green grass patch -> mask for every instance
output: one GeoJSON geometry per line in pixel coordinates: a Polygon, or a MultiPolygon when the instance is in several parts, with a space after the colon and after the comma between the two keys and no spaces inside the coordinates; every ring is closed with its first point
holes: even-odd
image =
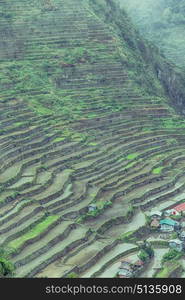
{"type": "Polygon", "coordinates": [[[49,115],[53,113],[52,110],[44,106],[36,100],[28,99],[28,105],[36,112],[40,115],[46,115],[50,114],[49,115]]]}
{"type": "Polygon", "coordinates": [[[152,173],[156,175],[161,173],[163,168],[164,167],[157,167],[159,168],[154,168],[152,172],[152,173]]]}
{"type": "Polygon", "coordinates": [[[119,239],[123,241],[127,241],[131,239],[129,238],[132,238],[132,236],[134,232],[135,231],[131,231],[124,233],[119,236],[119,239]]]}
{"type": "Polygon", "coordinates": [[[135,153],[127,155],[126,159],[130,160],[134,159],[139,155],[137,154],[133,154],[135,153]]]}
{"type": "Polygon", "coordinates": [[[180,268],[180,262],[168,262],[170,263],[166,264],[165,265],[160,272],[155,275],[155,278],[168,278],[172,272],[174,272],[179,266],[180,268]]]}
{"type": "Polygon", "coordinates": [[[166,128],[170,129],[175,128],[183,128],[185,127],[185,123],[184,120],[178,119],[166,119],[164,120],[163,121],[163,127],[166,128]]]}
{"type": "Polygon", "coordinates": [[[63,137],[59,137],[53,140],[55,141],[52,142],[58,142],[63,141],[67,138],[63,137]]]}
{"type": "Polygon", "coordinates": [[[38,224],[29,231],[18,238],[12,241],[8,244],[8,247],[15,249],[17,249],[22,246],[25,242],[34,238],[43,232],[48,228],[48,226],[55,222],[59,217],[60,216],[54,215],[53,216],[49,216],[44,220],[40,223],[38,224]]]}
{"type": "Polygon", "coordinates": [[[174,249],[170,249],[167,253],[165,253],[162,259],[162,262],[172,261],[172,260],[174,261],[180,259],[182,256],[183,255],[182,252],[180,252],[174,249]]]}
{"type": "Polygon", "coordinates": [[[95,142],[91,142],[87,144],[90,146],[95,146],[99,145],[95,142]]]}

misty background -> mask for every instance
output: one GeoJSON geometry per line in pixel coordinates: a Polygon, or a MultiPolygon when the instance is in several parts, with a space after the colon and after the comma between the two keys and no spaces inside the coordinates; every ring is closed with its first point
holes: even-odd
{"type": "Polygon", "coordinates": [[[123,7],[131,17],[132,21],[137,27],[142,35],[148,39],[153,42],[163,51],[167,58],[177,65],[185,67],[185,39],[184,35],[185,29],[185,0],[128,0],[119,0],[121,7],[123,7]]]}

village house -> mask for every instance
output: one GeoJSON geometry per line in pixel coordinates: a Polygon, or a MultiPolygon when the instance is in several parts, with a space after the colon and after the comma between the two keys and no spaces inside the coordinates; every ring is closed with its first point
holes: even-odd
{"type": "Polygon", "coordinates": [[[124,260],[120,262],[122,263],[121,264],[119,268],[120,269],[125,269],[123,268],[131,269],[132,264],[130,260],[124,260]]]}
{"type": "Polygon", "coordinates": [[[90,204],[88,207],[88,211],[91,212],[93,212],[97,210],[97,205],[95,204],[90,204]]]}
{"type": "Polygon", "coordinates": [[[144,267],[144,262],[143,261],[139,259],[138,261],[137,259],[137,261],[133,263],[133,268],[135,271],[140,270],[144,267]]]}
{"type": "Polygon", "coordinates": [[[151,219],[156,219],[160,220],[162,215],[162,212],[158,211],[152,211],[149,216],[151,219]]]}
{"type": "Polygon", "coordinates": [[[179,236],[180,240],[185,241],[185,230],[184,230],[180,232],[179,236]]]}
{"type": "Polygon", "coordinates": [[[164,214],[165,217],[176,216],[181,214],[176,210],[174,209],[167,209],[169,210],[165,210],[163,214],[164,214]]]}
{"type": "Polygon", "coordinates": [[[131,270],[124,269],[120,269],[117,274],[118,278],[129,278],[133,277],[133,271],[131,270]]]}
{"type": "Polygon", "coordinates": [[[179,252],[183,250],[183,245],[184,245],[183,241],[182,241],[178,239],[173,239],[175,240],[170,240],[169,243],[169,247],[176,250],[176,251],[180,251],[179,252]]]}
{"type": "Polygon", "coordinates": [[[133,270],[132,265],[130,261],[124,260],[125,261],[121,261],[121,265],[120,266],[117,274],[119,278],[129,278],[133,277],[133,270]]]}
{"type": "Polygon", "coordinates": [[[183,214],[183,211],[185,214],[185,202],[183,203],[182,203],[178,205],[173,208],[178,214],[183,214]]]}
{"type": "Polygon", "coordinates": [[[180,226],[179,222],[173,220],[168,218],[160,220],[160,230],[163,232],[173,232],[174,230],[178,230],[179,228],[179,224],[180,226]]]}
{"type": "Polygon", "coordinates": [[[182,222],[180,223],[182,230],[184,229],[185,231],[185,223],[184,219],[180,221],[182,222]]]}
{"type": "Polygon", "coordinates": [[[127,278],[134,277],[137,273],[138,272],[144,267],[144,262],[142,260],[138,259],[131,261],[125,260],[121,261],[121,266],[120,264],[119,270],[117,274],[119,278],[127,278]]]}
{"type": "Polygon", "coordinates": [[[160,226],[159,220],[157,219],[153,219],[151,223],[150,224],[151,228],[156,229],[158,229],[160,226]]]}

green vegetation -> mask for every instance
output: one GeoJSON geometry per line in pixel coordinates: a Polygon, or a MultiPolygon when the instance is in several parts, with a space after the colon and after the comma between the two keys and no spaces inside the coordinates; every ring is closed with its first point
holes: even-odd
{"type": "Polygon", "coordinates": [[[182,257],[183,254],[181,252],[177,251],[174,249],[170,249],[169,252],[165,253],[165,255],[163,257],[162,261],[165,262],[173,260],[177,260],[182,257]]]}
{"type": "Polygon", "coordinates": [[[138,255],[139,258],[143,261],[147,261],[147,260],[152,258],[154,255],[154,251],[151,244],[145,240],[144,241],[141,245],[140,247],[140,251],[138,255]]]}
{"type": "Polygon", "coordinates": [[[77,273],[73,272],[72,272],[68,274],[67,277],[68,278],[78,278],[79,277],[77,273]]]}
{"type": "Polygon", "coordinates": [[[13,274],[14,270],[14,266],[10,260],[9,257],[9,252],[6,250],[2,248],[0,250],[0,278],[7,277],[11,277],[13,274]]]}
{"type": "Polygon", "coordinates": [[[93,217],[94,218],[99,215],[107,208],[111,206],[112,206],[112,202],[110,201],[99,201],[97,202],[92,202],[98,207],[95,210],[88,212],[85,214],[79,217],[76,222],[79,223],[81,223],[90,217],[93,217]]]}
{"type": "Polygon", "coordinates": [[[157,167],[159,168],[154,168],[152,171],[153,174],[157,174],[156,175],[161,173],[163,169],[163,167],[157,167]]]}
{"type": "Polygon", "coordinates": [[[139,259],[140,259],[145,262],[146,261],[150,258],[149,257],[148,253],[144,250],[142,249],[138,255],[139,259]]]}
{"type": "MultiPolygon", "coordinates": [[[[100,265],[87,270],[89,274],[94,270],[100,272],[124,253],[130,254],[139,249],[139,258],[146,262],[155,255],[152,246],[161,247],[168,247],[168,241],[154,239],[153,243],[138,243],[150,234],[149,219],[142,213],[160,205],[160,201],[169,201],[165,195],[180,197],[183,191],[183,158],[185,121],[174,112],[172,104],[181,104],[185,98],[183,81],[179,80],[182,74],[171,65],[154,45],[143,39],[125,12],[120,10],[115,0],[89,0],[85,1],[65,0],[22,1],[3,1],[1,5],[4,9],[0,16],[2,43],[0,43],[1,64],[0,68],[1,90],[1,135],[0,143],[1,177],[1,204],[2,244],[8,246],[16,267],[16,276],[41,276],[48,275],[65,276],[75,278],[83,275],[82,265],[89,267],[89,261],[94,263],[93,257],[99,258],[100,265]],[[166,170],[167,176],[153,176],[160,174],[166,170]],[[59,262],[58,258],[62,260],[63,267],[59,262]]],[[[11,274],[13,269],[8,257],[1,256],[0,261],[0,275],[5,276],[11,274]]],[[[163,268],[168,273],[166,262],[173,263],[180,258],[180,254],[170,252],[164,257],[163,268]]]]}
{"type": "Polygon", "coordinates": [[[66,140],[65,139],[65,137],[59,137],[55,139],[52,141],[57,143],[58,142],[66,140]]]}
{"type": "Polygon", "coordinates": [[[119,239],[126,242],[134,242],[136,240],[134,236],[133,235],[135,231],[130,231],[125,233],[121,235],[120,235],[119,239]]]}
{"type": "Polygon", "coordinates": [[[57,216],[53,215],[55,216],[49,216],[44,220],[40,223],[38,224],[29,231],[18,238],[12,241],[8,244],[8,247],[15,249],[17,249],[21,247],[26,241],[33,239],[40,234],[45,231],[48,227],[50,225],[56,221],[59,217],[59,216],[55,215],[57,216]]]}
{"type": "Polygon", "coordinates": [[[90,146],[95,146],[99,145],[95,142],[91,142],[87,144],[90,146]]]}
{"type": "MultiPolygon", "coordinates": [[[[43,5],[42,1],[38,1],[36,11],[32,8],[23,15],[21,12],[22,3],[18,2],[21,10],[17,11],[15,3],[12,3],[11,12],[8,19],[11,24],[13,29],[15,23],[21,20],[20,27],[16,27],[17,35],[23,35],[23,39],[27,40],[29,35],[29,46],[21,44],[12,46],[10,38],[10,48],[15,47],[7,55],[7,62],[3,61],[0,72],[3,97],[14,95],[26,101],[31,108],[40,115],[49,115],[54,114],[61,115],[63,119],[67,119],[71,121],[78,120],[82,118],[92,119],[98,116],[97,112],[90,109],[99,107],[100,101],[96,105],[96,100],[104,96],[104,101],[101,101],[101,108],[106,109],[110,112],[118,112],[128,108],[126,101],[129,94],[125,90],[124,101],[117,101],[115,96],[116,92],[114,84],[110,82],[105,74],[100,74],[93,71],[93,64],[104,64],[108,61],[114,64],[118,62],[124,66],[124,70],[132,82],[132,90],[137,95],[154,97],[162,102],[166,101],[163,87],[156,75],[155,66],[159,61],[162,62],[162,58],[156,49],[148,43],[142,39],[130,22],[130,20],[124,11],[120,11],[114,0],[108,2],[104,0],[88,0],[87,3],[90,15],[96,18],[98,17],[114,31],[114,41],[115,49],[110,50],[108,45],[102,41],[94,39],[84,43],[83,38],[75,40],[74,38],[61,38],[61,42],[57,40],[58,46],[51,42],[60,34],[59,28],[65,25],[63,18],[50,18],[50,13],[55,11],[62,12],[62,7],[55,2],[49,1],[43,5]],[[53,32],[52,37],[48,34],[46,41],[38,42],[37,36],[46,38],[44,30],[41,25],[47,18],[51,21],[48,24],[48,32],[53,32]],[[79,76],[83,67],[90,71],[79,76]],[[83,84],[88,82],[89,84],[84,93],[83,84]],[[112,90],[112,94],[107,92],[107,87],[112,90]],[[30,26],[25,31],[26,23],[30,26]],[[77,83],[77,87],[70,88],[77,83]],[[150,53],[151,57],[149,58],[147,53],[150,53]],[[150,58],[151,64],[147,64],[150,58]],[[16,14],[13,13],[15,7],[16,14]],[[83,111],[87,108],[87,112],[83,111]]],[[[5,11],[1,17],[4,19],[8,10],[6,6],[5,11]]]]}
{"type": "Polygon", "coordinates": [[[172,261],[168,263],[167,263],[163,266],[162,270],[158,272],[155,276],[155,278],[168,278],[172,272],[173,272],[180,267],[181,267],[181,266],[180,262],[174,261],[176,262],[172,261]]]}
{"type": "Polygon", "coordinates": [[[163,124],[164,128],[169,128],[167,129],[176,128],[185,128],[185,121],[180,119],[165,119],[164,121],[163,119],[163,124]]]}
{"type": "Polygon", "coordinates": [[[135,153],[127,155],[126,159],[130,160],[134,159],[139,155],[137,154],[133,154],[135,153]]]}

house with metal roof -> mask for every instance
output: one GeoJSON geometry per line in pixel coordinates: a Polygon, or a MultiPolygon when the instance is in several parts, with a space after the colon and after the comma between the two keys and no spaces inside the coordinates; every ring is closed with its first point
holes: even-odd
{"type": "Polygon", "coordinates": [[[182,203],[174,207],[173,209],[179,213],[184,212],[185,212],[185,202],[183,203],[182,203]]]}
{"type": "Polygon", "coordinates": [[[124,269],[120,269],[117,274],[118,277],[121,278],[129,278],[133,277],[133,271],[131,270],[124,269]]]}
{"type": "Polygon", "coordinates": [[[164,216],[168,217],[169,216],[173,216],[180,215],[180,214],[177,210],[173,209],[167,209],[169,210],[165,210],[163,214],[164,214],[164,216]]]}
{"type": "Polygon", "coordinates": [[[160,224],[159,225],[159,220],[157,219],[153,219],[151,223],[150,222],[150,227],[155,229],[159,228],[160,224]]]}
{"type": "Polygon", "coordinates": [[[185,241],[185,230],[184,230],[180,232],[179,237],[182,241],[185,241]]]}
{"type": "Polygon", "coordinates": [[[179,222],[173,220],[168,218],[160,220],[159,225],[160,223],[160,230],[163,232],[173,232],[176,228],[177,230],[179,226],[179,222]]]}
{"type": "Polygon", "coordinates": [[[149,215],[151,219],[159,219],[159,221],[162,215],[162,212],[158,211],[151,211],[149,215]]]}
{"type": "Polygon", "coordinates": [[[180,251],[179,252],[183,250],[183,248],[184,242],[178,239],[173,239],[175,240],[170,240],[169,243],[169,247],[176,250],[176,251],[180,251]]]}
{"type": "Polygon", "coordinates": [[[93,203],[91,203],[88,207],[88,211],[91,212],[93,212],[97,210],[97,205],[93,203]]]}
{"type": "Polygon", "coordinates": [[[180,224],[182,229],[185,229],[185,223],[184,219],[180,221],[182,222],[180,224]]]}

